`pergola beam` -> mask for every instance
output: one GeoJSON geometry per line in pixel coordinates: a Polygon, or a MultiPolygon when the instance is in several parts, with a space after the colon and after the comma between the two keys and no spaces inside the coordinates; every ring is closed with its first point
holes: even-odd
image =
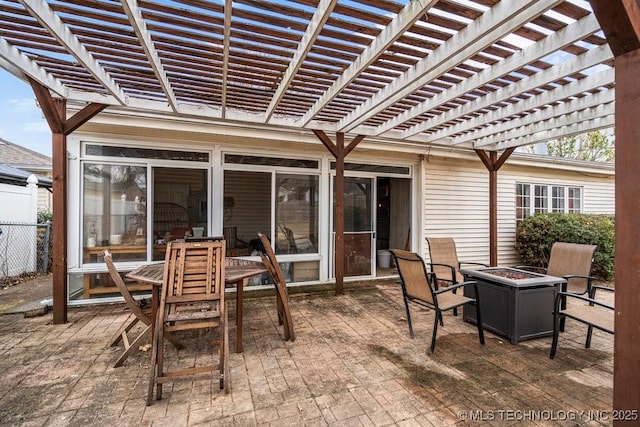
{"type": "Polygon", "coordinates": [[[461,135],[454,138],[453,144],[456,145],[468,143],[473,143],[475,148],[480,148],[484,145],[489,145],[500,141],[495,141],[493,136],[529,125],[551,119],[568,115],[570,116],[578,114],[587,109],[600,106],[604,106],[603,113],[608,114],[613,114],[614,90],[604,90],[594,94],[574,99],[558,104],[546,106],[542,106],[538,109],[522,117],[514,117],[514,118],[479,128],[461,135]]]}
{"type": "MultiPolygon", "coordinates": [[[[607,69],[602,71],[588,76],[580,80],[575,81],[546,92],[544,97],[537,96],[529,98],[525,100],[507,105],[493,111],[483,113],[473,118],[469,118],[458,124],[444,128],[429,134],[429,140],[440,140],[444,138],[449,138],[459,134],[471,131],[482,127],[495,125],[498,121],[524,114],[527,114],[536,109],[542,108],[546,105],[564,102],[569,98],[595,90],[601,87],[605,87],[614,84],[614,69],[607,69]]],[[[420,135],[417,135],[411,138],[417,140],[420,135]]],[[[585,95],[588,97],[593,95],[585,95]]]]}
{"type": "Polygon", "coordinates": [[[337,133],[335,143],[321,130],[313,130],[313,132],[334,157],[336,165],[334,186],[335,204],[334,208],[335,214],[334,218],[335,240],[334,248],[335,254],[334,260],[335,290],[336,295],[342,295],[343,293],[345,250],[344,233],[344,166],[346,156],[364,139],[365,135],[357,135],[345,148],[344,133],[337,133]]]}
{"type": "Polygon", "coordinates": [[[376,128],[374,134],[379,135],[390,130],[403,123],[413,119],[436,107],[443,105],[496,80],[537,60],[579,40],[583,39],[599,30],[598,22],[593,15],[588,15],[580,20],[548,36],[536,43],[518,52],[488,68],[481,71],[449,89],[445,90],[391,119],[376,128]]]}
{"type": "Polygon", "coordinates": [[[485,13],[467,27],[457,33],[414,66],[410,68],[379,92],[351,112],[337,124],[337,130],[344,132],[348,132],[383,110],[406,97],[434,79],[440,76],[482,50],[491,45],[533,18],[538,16],[562,1],[556,0],[541,0],[515,6],[510,2],[500,2],[485,13]]]}
{"type": "Polygon", "coordinates": [[[498,266],[498,216],[497,187],[498,171],[516,148],[508,148],[501,153],[499,158],[496,151],[486,152],[482,150],[474,150],[489,173],[489,238],[490,260],[490,266],[498,266]]]}
{"type": "Polygon", "coordinates": [[[265,121],[268,122],[271,118],[277,106],[284,96],[287,90],[292,83],[296,74],[302,65],[304,59],[312,48],[314,43],[338,1],[336,0],[321,0],[299,44],[297,49],[290,60],[289,65],[284,73],[267,110],[265,114],[265,121]]]}
{"type": "Polygon", "coordinates": [[[614,115],[614,108],[613,101],[606,104],[601,104],[582,110],[555,116],[550,118],[514,128],[507,131],[501,132],[482,138],[477,139],[473,144],[475,149],[484,148],[491,146],[499,146],[506,142],[515,140],[519,138],[525,138],[532,135],[536,135],[549,130],[560,130],[565,127],[575,125],[578,129],[584,124],[588,128],[587,122],[614,115]]]}
{"type": "Polygon", "coordinates": [[[68,292],[67,269],[68,227],[67,221],[68,215],[67,194],[67,136],[108,106],[101,104],[89,104],[79,111],[70,119],[66,119],[66,101],[53,98],[47,88],[34,80],[29,81],[52,132],[52,169],[53,191],[53,212],[54,212],[52,232],[53,250],[52,254],[53,324],[62,324],[67,322],[67,296],[68,292]]]}
{"type": "Polygon", "coordinates": [[[491,149],[502,150],[511,147],[515,147],[537,143],[569,136],[576,135],[592,131],[613,127],[615,123],[615,115],[609,115],[611,116],[599,117],[556,128],[548,128],[535,134],[529,134],[518,137],[495,144],[491,149]]]}
{"type": "Polygon", "coordinates": [[[52,76],[45,70],[19,51],[19,50],[9,44],[4,38],[0,38],[0,58],[14,68],[11,72],[19,78],[27,77],[33,80],[55,92],[59,96],[64,97],[68,96],[68,90],[59,80],[52,76]],[[20,71],[23,75],[18,75],[20,71]]]}
{"type": "Polygon", "coordinates": [[[224,17],[223,40],[223,45],[222,86],[221,109],[221,117],[225,119],[227,110],[227,89],[229,69],[230,44],[231,34],[232,4],[232,0],[225,0],[224,7],[224,17]]]}
{"type": "MultiPolygon", "coordinates": [[[[514,97],[536,89],[541,86],[551,84],[561,76],[571,75],[596,65],[613,57],[609,47],[604,45],[593,48],[574,58],[549,68],[517,83],[497,90],[472,101],[421,122],[404,131],[403,137],[407,138],[436,127],[441,126],[448,122],[508,100],[514,97]]],[[[542,102],[546,102],[546,95],[538,95],[533,98],[539,98],[542,102]]]]}
{"type": "Polygon", "coordinates": [[[312,119],[337,96],[371,64],[399,37],[432,7],[439,0],[411,0],[379,34],[369,46],[367,46],[357,59],[352,62],[351,64],[332,85],[314,104],[305,114],[301,120],[302,126],[307,126],[312,119]]]}
{"type": "Polygon", "coordinates": [[[120,0],[123,8],[146,55],[158,81],[168,99],[169,104],[174,112],[178,112],[178,103],[164,68],[161,62],[141,11],[136,0],[120,0]]]}
{"type": "Polygon", "coordinates": [[[45,1],[41,0],[18,0],[32,16],[36,18],[67,50],[89,73],[115,97],[120,104],[125,105],[127,104],[126,96],[123,91],[108,74],[104,69],[93,57],[84,46],[55,13],[45,1]]]}

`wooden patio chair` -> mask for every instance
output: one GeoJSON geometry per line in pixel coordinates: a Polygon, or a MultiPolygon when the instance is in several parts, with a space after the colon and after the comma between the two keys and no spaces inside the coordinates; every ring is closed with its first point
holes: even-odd
{"type": "MultiPolygon", "coordinates": [[[[151,328],[152,308],[148,299],[136,300],[132,295],[122,277],[118,272],[113,262],[111,253],[106,249],[104,252],[104,259],[110,276],[112,280],[116,285],[126,304],[131,311],[129,318],[116,333],[110,343],[110,346],[117,346],[121,341],[124,347],[124,349],[114,364],[114,368],[122,365],[128,357],[142,342],[151,328]],[[130,337],[129,333],[140,321],[146,326],[134,337],[130,337]]],[[[178,339],[167,333],[166,338],[177,348],[182,348],[182,344],[178,339]]]]}
{"type": "Polygon", "coordinates": [[[166,252],[163,282],[157,320],[153,340],[147,406],[153,401],[153,390],[156,385],[156,400],[162,399],[162,385],[167,382],[219,379],[221,388],[228,392],[230,379],[229,358],[229,340],[227,314],[225,303],[225,284],[224,280],[225,252],[225,241],[214,241],[210,242],[168,242],[166,252]],[[218,342],[217,349],[212,356],[212,363],[208,364],[170,370],[165,370],[164,355],[164,332],[183,331],[194,329],[209,329],[218,333],[209,342],[218,342]]]}
{"type": "Polygon", "coordinates": [[[556,298],[554,313],[554,330],[550,355],[551,360],[555,358],[559,335],[561,328],[561,320],[568,318],[572,319],[587,325],[587,335],[585,344],[585,348],[590,348],[593,329],[595,328],[614,335],[614,306],[597,300],[595,292],[599,289],[611,292],[612,288],[594,285],[591,289],[588,297],[570,292],[559,292],[556,298]],[[576,301],[567,308],[562,308],[562,304],[566,302],[567,299],[576,301]]]}
{"type": "Polygon", "coordinates": [[[260,255],[263,262],[272,277],[276,291],[276,301],[279,325],[283,325],[284,331],[284,337],[285,341],[295,341],[295,336],[292,319],[290,311],[288,293],[286,282],[284,276],[268,238],[261,233],[257,233],[262,245],[260,255]]]}
{"type": "Polygon", "coordinates": [[[434,321],[430,351],[434,352],[435,348],[438,323],[443,324],[442,317],[442,312],[460,307],[466,304],[475,305],[478,335],[480,343],[485,344],[479,299],[478,288],[475,281],[463,282],[439,289],[436,274],[432,272],[427,272],[426,266],[422,258],[415,253],[397,249],[391,249],[400,277],[410,336],[414,339],[414,335],[409,306],[410,302],[435,311],[434,321]],[[456,289],[468,286],[474,288],[475,299],[454,293],[456,289]]]}

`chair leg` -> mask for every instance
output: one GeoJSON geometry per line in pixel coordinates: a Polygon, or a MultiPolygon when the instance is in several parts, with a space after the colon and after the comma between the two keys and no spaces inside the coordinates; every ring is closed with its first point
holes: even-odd
{"type": "Polygon", "coordinates": [[[127,319],[125,323],[121,326],[110,342],[110,346],[116,346],[122,339],[124,334],[128,333],[138,322],[140,320],[132,313],[127,319]],[[130,317],[133,316],[133,319],[130,317]]]}
{"type": "Polygon", "coordinates": [[[408,300],[405,297],[405,306],[407,319],[410,337],[413,339],[415,337],[413,329],[412,324],[408,300]]]}
{"type": "Polygon", "coordinates": [[[590,348],[592,335],[593,331],[593,327],[594,326],[588,325],[587,337],[586,339],[585,348],[590,348]]]}
{"type": "Polygon", "coordinates": [[[284,318],[284,309],[282,299],[279,292],[278,291],[277,284],[276,286],[276,304],[278,316],[278,323],[279,325],[283,325],[284,321],[283,316],[284,318]]]}
{"type": "MultiPolygon", "coordinates": [[[[560,308],[564,311],[567,307],[567,301],[566,296],[563,295],[561,298],[561,304],[560,308]]],[[[560,321],[560,323],[559,327],[561,332],[565,332],[565,319],[563,315],[562,318],[558,321],[560,321]]],[[[568,287],[568,283],[563,283],[561,286],[561,291],[563,292],[567,292],[568,287]]]]}
{"type": "Polygon", "coordinates": [[[483,325],[481,317],[481,312],[480,305],[478,301],[477,300],[474,304],[476,309],[476,320],[479,338],[481,345],[485,345],[485,341],[483,329],[483,325]]]}
{"type": "MultiPolygon", "coordinates": [[[[130,343],[126,342],[125,345],[125,350],[120,356],[115,363],[113,367],[117,367],[121,366],[128,357],[134,350],[138,348],[139,345],[146,336],[150,329],[150,324],[130,343]]],[[[126,340],[126,336],[123,337],[123,341],[126,340]]]]}
{"type": "Polygon", "coordinates": [[[557,312],[558,311],[556,311],[553,316],[553,333],[552,344],[550,352],[550,359],[554,359],[556,354],[557,347],[559,334],[560,330],[560,323],[558,318],[559,316],[557,312]]]}
{"type": "Polygon", "coordinates": [[[153,400],[153,392],[156,381],[157,371],[158,345],[159,338],[160,332],[160,325],[157,325],[155,329],[152,344],[152,350],[150,362],[150,374],[148,388],[148,392],[146,404],[148,406],[150,406],[153,400]]]}
{"type": "Polygon", "coordinates": [[[430,349],[430,353],[433,353],[435,350],[436,339],[438,324],[438,318],[441,318],[441,313],[438,311],[436,311],[434,322],[434,326],[433,327],[431,344],[430,349]]]}
{"type": "Polygon", "coordinates": [[[221,365],[220,374],[221,377],[220,382],[220,388],[224,390],[225,393],[229,393],[230,389],[230,372],[229,349],[228,317],[226,308],[224,318],[220,320],[224,322],[221,328],[220,328],[223,335],[222,339],[220,341],[221,345],[220,350],[220,367],[221,365]]]}
{"type": "Polygon", "coordinates": [[[147,406],[151,405],[153,398],[153,390],[156,385],[156,399],[160,400],[162,396],[162,384],[157,381],[157,378],[163,376],[164,337],[165,333],[164,328],[164,307],[160,307],[158,311],[152,346],[150,374],[147,401],[147,406]]]}

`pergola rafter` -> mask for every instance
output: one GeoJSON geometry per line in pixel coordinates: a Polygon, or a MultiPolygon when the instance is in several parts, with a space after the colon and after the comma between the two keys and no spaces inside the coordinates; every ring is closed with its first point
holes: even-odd
{"type": "Polygon", "coordinates": [[[408,70],[370,100],[359,107],[338,123],[338,128],[342,131],[349,131],[377,113],[401,99],[408,96],[420,88],[484,49],[492,45],[502,38],[532,19],[560,2],[556,0],[543,0],[531,3],[527,3],[522,9],[515,8],[508,2],[500,2],[467,27],[452,37],[414,67],[408,70]]]}
{"type": "MultiPolygon", "coordinates": [[[[8,29],[0,38],[0,60],[4,69],[23,79],[28,76],[70,102],[98,103],[150,112],[241,123],[266,129],[297,128],[309,134],[314,128],[329,133],[345,132],[419,147],[430,144],[471,148],[474,143],[463,135],[480,132],[483,146],[492,149],[502,140],[487,141],[483,128],[500,122],[508,115],[516,127],[531,124],[523,119],[534,112],[531,106],[552,106],[561,114],[565,107],[554,104],[559,87],[573,86],[573,80],[587,80],[572,57],[611,69],[613,55],[594,52],[605,43],[592,12],[581,3],[558,0],[507,2],[479,0],[410,0],[405,6],[395,2],[280,0],[226,0],[217,2],[137,0],[60,2],[49,0],[6,0],[0,3],[0,25],[8,29]]],[[[608,82],[602,89],[611,90],[614,82],[608,82]]]]}
{"type": "Polygon", "coordinates": [[[156,51],[154,44],[136,0],[121,0],[124,10],[127,15],[136,34],[145,52],[157,78],[161,86],[169,101],[169,104],[174,112],[178,112],[178,104],[172,87],[156,51]]]}
{"type": "Polygon", "coordinates": [[[113,79],[108,73],[90,54],[85,47],[54,12],[46,2],[42,0],[19,0],[22,5],[51,33],[84,68],[92,74],[95,79],[107,89],[120,104],[126,104],[126,96],[121,88],[115,83],[113,79]]]}
{"type": "Polygon", "coordinates": [[[460,84],[452,87],[423,102],[381,125],[376,128],[375,135],[379,135],[421,115],[432,109],[452,101],[464,95],[505,76],[530,64],[568,45],[581,40],[599,30],[597,20],[590,14],[580,20],[546,37],[540,41],[516,53],[493,66],[485,69],[470,77],[460,84]]]}

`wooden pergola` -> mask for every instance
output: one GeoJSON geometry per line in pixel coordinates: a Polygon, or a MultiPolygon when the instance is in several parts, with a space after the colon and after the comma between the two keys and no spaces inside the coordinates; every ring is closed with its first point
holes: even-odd
{"type": "MultiPolygon", "coordinates": [[[[637,409],[640,405],[640,345],[636,339],[640,325],[637,307],[640,300],[635,278],[640,277],[640,249],[636,237],[640,229],[639,148],[640,125],[637,119],[640,87],[635,80],[640,70],[640,4],[638,0],[219,0],[0,0],[0,67],[30,84],[52,130],[54,187],[54,323],[66,322],[67,262],[66,137],[104,109],[122,114],[132,110],[164,114],[216,123],[233,122],[267,130],[292,129],[315,134],[336,159],[338,199],[344,159],[362,140],[373,143],[411,145],[425,148],[434,145],[474,150],[489,172],[491,264],[497,263],[496,174],[516,147],[608,127],[616,126],[616,314],[614,408],[637,409]],[[80,111],[67,118],[68,105],[80,111]],[[614,85],[621,89],[614,97],[614,85]]],[[[341,293],[343,274],[339,213],[336,234],[336,291],[341,293]]]]}

